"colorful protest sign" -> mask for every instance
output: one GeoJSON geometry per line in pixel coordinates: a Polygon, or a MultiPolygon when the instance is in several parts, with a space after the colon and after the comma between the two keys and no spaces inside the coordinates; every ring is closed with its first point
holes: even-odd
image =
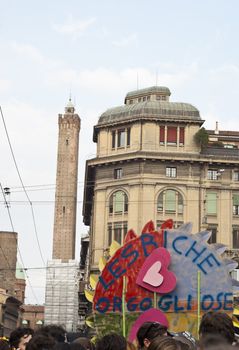
{"type": "Polygon", "coordinates": [[[144,228],[141,235],[137,236],[131,229],[126,236],[124,245],[120,247],[115,243],[111,250],[111,258],[107,261],[101,260],[101,272],[97,284],[94,277],[95,292],[89,296],[93,302],[93,309],[95,321],[103,333],[109,318],[111,330],[113,326],[112,321],[112,315],[116,316],[117,322],[116,327],[123,327],[119,317],[125,309],[127,328],[126,334],[130,334],[130,328],[139,315],[149,310],[158,309],[169,320],[169,326],[172,331],[182,331],[186,329],[196,335],[200,315],[198,311],[202,313],[212,310],[224,311],[232,314],[233,306],[233,281],[228,273],[238,265],[234,261],[225,259],[221,256],[226,247],[221,244],[207,244],[211,232],[206,231],[191,235],[192,224],[186,224],[177,229],[171,229],[172,221],[165,222],[158,232],[151,221],[144,228]],[[123,276],[126,282],[124,297],[125,307],[122,309],[123,276]],[[200,274],[200,295],[198,295],[198,278],[200,274]]]}

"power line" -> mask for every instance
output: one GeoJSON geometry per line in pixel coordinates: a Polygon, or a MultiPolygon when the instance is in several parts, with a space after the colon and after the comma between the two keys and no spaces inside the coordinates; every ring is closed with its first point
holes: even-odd
{"type": "Polygon", "coordinates": [[[34,230],[37,242],[38,247],[43,264],[45,264],[42,253],[38,236],[35,217],[33,206],[31,201],[29,197],[23,182],[16,160],[13,150],[8,132],[5,121],[1,106],[0,105],[0,110],[3,123],[9,146],[11,151],[12,156],[15,166],[17,173],[23,189],[30,205],[33,222],[34,230]]]}
{"type": "MultiPolygon", "coordinates": [[[[2,187],[1,182],[0,185],[3,196],[8,213],[9,218],[11,225],[12,231],[15,232],[15,230],[13,224],[9,207],[8,202],[7,203],[5,193],[2,187]]],[[[34,291],[32,286],[28,275],[26,274],[27,279],[33,295],[35,298],[37,302],[37,304],[39,304],[38,299],[34,291]]],[[[17,243],[17,248],[22,265],[24,268],[24,264],[21,252],[19,247],[17,243]]],[[[5,254],[4,255],[5,257],[5,254]]]]}
{"type": "MultiPolygon", "coordinates": [[[[128,204],[142,203],[146,203],[148,204],[153,203],[157,203],[157,200],[152,200],[154,199],[150,200],[130,200],[129,199],[128,204]]],[[[53,204],[56,202],[53,200],[36,200],[31,202],[38,204],[45,204],[50,205],[48,204],[53,204]]],[[[13,204],[20,205],[24,205],[28,203],[27,201],[19,200],[9,200],[8,203],[12,205],[13,204]]],[[[186,199],[184,204],[182,205],[186,206],[188,202],[199,202],[199,200],[197,199],[186,199]]],[[[107,201],[101,200],[97,200],[97,203],[106,203],[106,207],[108,207],[107,201]]],[[[227,201],[232,202],[232,199],[228,198],[227,199],[223,199],[223,202],[227,201]]],[[[173,200],[167,200],[167,203],[175,203],[175,201],[173,200]]],[[[86,204],[90,204],[93,202],[91,201],[85,201],[84,203],[86,204]]],[[[214,202],[214,199],[208,199],[207,202],[214,202]]],[[[239,194],[239,189],[235,191],[236,193],[234,194],[239,194]]],[[[0,201],[0,204],[5,204],[5,202],[4,201],[0,201]]],[[[83,203],[83,201],[84,200],[80,201],[77,201],[77,203],[83,203]]],[[[122,204],[120,203],[125,203],[124,201],[120,202],[119,200],[117,203],[122,204]]],[[[70,200],[64,203],[71,202],[70,200]]],[[[216,191],[209,191],[213,193],[216,191]]]]}

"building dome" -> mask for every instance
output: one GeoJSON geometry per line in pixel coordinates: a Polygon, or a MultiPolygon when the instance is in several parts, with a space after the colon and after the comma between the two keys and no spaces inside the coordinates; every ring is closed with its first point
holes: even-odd
{"type": "Polygon", "coordinates": [[[202,125],[203,121],[200,116],[199,110],[191,104],[178,102],[170,102],[168,97],[172,94],[167,87],[157,86],[147,88],[128,92],[125,98],[125,103],[124,105],[108,109],[99,117],[98,123],[94,128],[94,133],[93,140],[97,142],[97,134],[99,129],[104,127],[117,125],[142,120],[147,120],[165,122],[173,122],[194,123],[202,125]]]}
{"type": "Polygon", "coordinates": [[[140,119],[152,119],[150,118],[161,120],[176,119],[174,118],[185,120],[201,120],[199,112],[195,107],[190,104],[184,103],[169,102],[157,101],[146,101],[129,105],[125,105],[109,109],[100,116],[98,123],[98,125],[121,122],[122,121],[128,121],[135,118],[140,119]]]}
{"type": "Polygon", "coordinates": [[[133,119],[152,119],[150,118],[161,120],[176,119],[192,121],[201,121],[200,113],[197,108],[188,103],[170,102],[168,97],[172,94],[167,87],[154,86],[152,87],[138,90],[127,93],[125,100],[125,105],[120,106],[106,110],[99,118],[98,125],[116,123],[133,119]]]}

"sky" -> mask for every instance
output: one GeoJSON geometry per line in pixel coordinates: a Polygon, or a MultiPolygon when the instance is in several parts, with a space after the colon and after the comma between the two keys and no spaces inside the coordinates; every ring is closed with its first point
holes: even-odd
{"type": "Polygon", "coordinates": [[[79,157],[76,260],[80,257],[80,237],[89,231],[82,221],[82,208],[85,166],[86,160],[95,156],[96,146],[92,139],[93,127],[106,109],[123,104],[125,96],[129,91],[156,85],[168,86],[171,91],[170,101],[191,103],[198,108],[206,128],[214,129],[217,120],[220,129],[239,130],[238,120],[239,112],[237,103],[239,98],[239,48],[238,44],[239,24],[238,18],[239,0],[171,0],[167,1],[157,0],[88,0],[43,0],[39,1],[25,0],[0,1],[0,103],[4,118],[0,119],[0,183],[3,188],[10,187],[11,194],[7,198],[9,209],[5,205],[3,196],[0,190],[0,231],[12,231],[12,226],[18,234],[18,246],[27,275],[26,303],[44,303],[45,279],[45,262],[51,258],[52,246],[58,127],[58,114],[63,113],[70,94],[81,119],[79,157]],[[23,191],[7,139],[6,129],[10,140],[15,159],[26,193],[23,191]]]}

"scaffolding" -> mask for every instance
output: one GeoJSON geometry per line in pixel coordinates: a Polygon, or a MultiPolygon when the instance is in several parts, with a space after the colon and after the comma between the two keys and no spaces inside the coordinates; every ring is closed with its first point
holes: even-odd
{"type": "Polygon", "coordinates": [[[77,330],[79,321],[78,312],[79,303],[78,299],[79,285],[79,263],[75,260],[68,260],[66,263],[59,259],[48,261],[47,267],[46,282],[45,309],[45,325],[54,324],[63,325],[68,332],[74,332],[77,330]]]}

